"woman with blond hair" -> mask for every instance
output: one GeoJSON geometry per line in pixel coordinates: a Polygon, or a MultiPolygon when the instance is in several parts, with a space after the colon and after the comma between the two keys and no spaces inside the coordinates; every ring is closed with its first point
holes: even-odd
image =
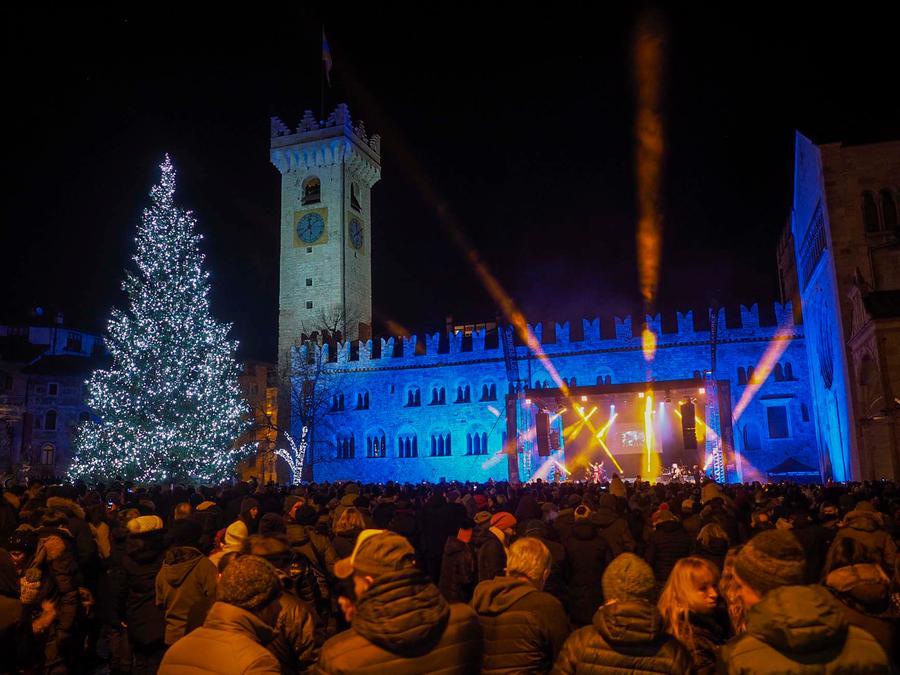
{"type": "Polygon", "coordinates": [[[713,563],[703,558],[692,556],[677,561],[659,598],[658,606],[664,622],[666,632],[684,645],[691,653],[694,673],[715,673],[717,652],[727,638],[727,620],[720,609],[718,591],[719,571],[713,563]]]}

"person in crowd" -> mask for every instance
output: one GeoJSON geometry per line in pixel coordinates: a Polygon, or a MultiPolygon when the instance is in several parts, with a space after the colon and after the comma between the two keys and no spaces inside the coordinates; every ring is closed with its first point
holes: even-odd
{"type": "Polygon", "coordinates": [[[597,611],[591,624],[576,630],[566,641],[551,672],[557,675],[589,674],[611,672],[654,673],[689,673],[692,665],[691,655],[683,645],[665,632],[663,620],[656,605],[657,589],[653,571],[645,561],[632,553],[623,553],[614,559],[603,574],[602,585],[605,602],[597,611]]]}
{"type": "MultiPolygon", "coordinates": [[[[284,591],[278,599],[280,609],[274,626],[276,633],[276,638],[265,646],[278,658],[283,673],[289,674],[306,672],[314,665],[318,655],[317,638],[319,634],[317,630],[317,618],[311,605],[300,598],[309,593],[297,592],[297,584],[304,582],[302,578],[294,577],[291,573],[293,554],[287,543],[282,538],[254,535],[249,538],[244,552],[258,556],[272,564],[282,584],[284,591]]],[[[319,646],[325,641],[320,639],[319,646]]]]}
{"type": "Polygon", "coordinates": [[[717,653],[728,637],[728,619],[718,601],[719,568],[707,559],[695,556],[681,559],[676,563],[660,595],[658,606],[668,634],[675,638],[691,652],[694,673],[705,675],[716,672],[717,653]]]}
{"type": "Polygon", "coordinates": [[[718,588],[719,594],[725,602],[727,608],[731,634],[740,635],[746,631],[746,609],[741,598],[739,585],[735,578],[734,571],[734,563],[737,555],[742,548],[742,544],[729,549],[724,560],[718,588]]]}
{"type": "Polygon", "coordinates": [[[720,671],[726,673],[792,673],[825,672],[888,673],[887,656],[876,640],[866,631],[851,625],[830,593],[821,586],[804,586],[806,563],[804,549],[789,530],[772,529],[759,533],[744,545],[734,562],[734,578],[737,583],[740,600],[747,611],[747,631],[725,645],[719,655],[720,671]]]}
{"type": "Polygon", "coordinates": [[[721,527],[717,522],[713,521],[703,526],[699,532],[694,543],[694,552],[696,556],[703,558],[713,563],[720,572],[724,567],[724,563],[730,544],[727,533],[721,527]]]}
{"type": "Polygon", "coordinates": [[[476,582],[475,555],[472,540],[474,523],[470,520],[465,519],[454,537],[448,537],[445,547],[440,572],[439,588],[447,601],[452,603],[457,602],[467,603],[471,598],[476,582]]]}
{"type": "Polygon", "coordinates": [[[608,542],[599,532],[599,528],[591,518],[591,512],[587,505],[582,504],[574,509],[575,520],[565,546],[567,565],[568,614],[573,625],[582,626],[590,624],[597,609],[603,602],[601,583],[604,571],[613,557],[608,542]]]}
{"type": "Polygon", "coordinates": [[[165,632],[165,645],[172,645],[185,635],[187,618],[193,606],[215,596],[218,572],[216,566],[195,547],[202,534],[202,528],[196,521],[188,519],[180,521],[170,537],[170,545],[164,556],[163,563],[155,581],[156,604],[164,610],[166,623],[165,632]]]}
{"type": "Polygon", "coordinates": [[[807,566],[804,583],[811,584],[819,582],[822,577],[826,556],[834,537],[834,531],[827,528],[816,522],[811,516],[808,508],[804,506],[794,510],[790,517],[791,527],[792,532],[803,547],[806,556],[807,566]]]}
{"type": "Polygon", "coordinates": [[[561,543],[553,539],[550,526],[542,520],[530,520],[523,524],[521,528],[521,535],[538,539],[547,547],[551,555],[551,566],[548,578],[544,585],[544,591],[551,594],[566,606],[569,597],[566,586],[567,565],[566,550],[561,543]]]}
{"type": "Polygon", "coordinates": [[[221,557],[229,553],[239,552],[243,549],[245,542],[249,535],[249,531],[246,524],[243,520],[238,519],[229,525],[225,530],[221,545],[208,556],[211,563],[215,566],[217,566],[221,557]]]}
{"type": "Polygon", "coordinates": [[[332,540],[332,544],[338,557],[343,558],[348,557],[354,548],[358,536],[366,527],[361,511],[352,505],[344,509],[334,525],[334,536],[332,540]]]}
{"type": "Polygon", "coordinates": [[[619,498],[612,494],[602,494],[599,499],[599,505],[596,511],[592,512],[591,519],[597,525],[599,534],[605,539],[614,558],[623,552],[633,552],[636,548],[636,542],[626,519],[621,516],[619,510],[619,498]]]}
{"type": "Polygon", "coordinates": [[[574,513],[576,508],[582,504],[582,495],[575,493],[569,495],[565,498],[564,503],[558,511],[557,516],[552,523],[558,539],[561,543],[565,544],[571,534],[571,530],[575,521],[574,513]]]}
{"type": "Polygon", "coordinates": [[[699,514],[695,509],[696,503],[693,498],[687,498],[682,501],[681,506],[681,518],[682,524],[685,530],[692,539],[696,540],[704,524],[699,514]]]}
{"type": "Polygon", "coordinates": [[[515,518],[510,512],[500,511],[491,517],[489,530],[477,552],[478,580],[483,581],[491,579],[502,574],[506,566],[507,551],[514,535],[517,522],[515,518]]]}
{"type": "Polygon", "coordinates": [[[653,529],[647,542],[645,557],[648,563],[653,569],[659,586],[664,585],[673,567],[678,560],[691,554],[693,542],[676,517],[666,508],[661,508],[653,514],[652,520],[653,529]]]}
{"type": "Polygon", "coordinates": [[[166,548],[166,534],[162,519],[154,514],[131,519],[126,526],[128,532],[125,545],[125,552],[121,559],[125,585],[124,608],[120,613],[123,617],[133,658],[132,672],[136,675],[151,674],[157,671],[165,650],[165,615],[156,604],[156,578],[161,568],[166,548]]]}
{"type": "Polygon", "coordinates": [[[406,538],[388,531],[366,530],[359,537],[351,556],[338,562],[334,571],[339,578],[352,579],[355,601],[350,629],[327,640],[321,651],[315,673],[372,673],[398,675],[409,673],[476,673],[480,667],[482,651],[482,635],[477,615],[465,604],[449,604],[426,574],[416,567],[415,553],[406,538]]]}
{"type": "Polygon", "coordinates": [[[191,518],[193,511],[191,504],[188,502],[179,502],[175,507],[173,513],[172,520],[177,521],[191,518]]]}
{"type": "Polygon", "coordinates": [[[209,555],[215,547],[215,541],[216,535],[224,525],[223,520],[222,511],[219,505],[213,501],[206,499],[198,504],[191,515],[191,519],[195,520],[201,525],[202,533],[200,540],[197,544],[197,548],[206,555],[209,555]]]}
{"type": "Polygon", "coordinates": [[[890,589],[891,581],[877,561],[873,560],[856,538],[847,537],[842,539],[831,560],[832,569],[825,571],[824,585],[841,604],[841,608],[849,623],[869,632],[879,643],[895,664],[900,662],[900,643],[898,639],[898,613],[892,609],[890,589]]]}
{"type": "Polygon", "coordinates": [[[833,560],[841,546],[844,539],[851,538],[857,541],[869,558],[881,565],[887,575],[893,574],[896,556],[896,545],[886,528],[884,515],[874,509],[870,501],[859,501],[854,509],[847,513],[841,526],[837,531],[826,558],[825,566],[828,570],[834,568],[833,560]]]}
{"type": "Polygon", "coordinates": [[[550,573],[552,557],[546,546],[538,539],[523,536],[510,546],[506,569],[506,575],[482,582],[476,587],[471,604],[477,613],[484,635],[484,649],[481,673],[548,673],[569,632],[566,614],[559,600],[542,590],[550,573]]]}
{"type": "Polygon", "coordinates": [[[235,675],[252,673],[258,675],[282,673],[278,660],[265,646],[275,638],[275,627],[281,608],[279,601],[282,591],[276,570],[262,558],[251,555],[236,555],[224,570],[216,590],[216,601],[212,606],[202,627],[189,633],[170,647],[166,653],[159,671],[160,675],[198,675],[202,674],[235,675]]]}
{"type": "Polygon", "coordinates": [[[298,505],[290,509],[286,518],[286,539],[295,557],[294,561],[299,573],[301,566],[313,574],[315,580],[313,605],[322,623],[328,624],[332,614],[332,580],[338,556],[328,537],[315,531],[319,516],[317,509],[311,505],[298,505]]]}

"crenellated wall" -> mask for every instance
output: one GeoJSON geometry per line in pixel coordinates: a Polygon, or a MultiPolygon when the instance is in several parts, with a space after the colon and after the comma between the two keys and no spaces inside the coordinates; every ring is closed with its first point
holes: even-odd
{"type": "MultiPolygon", "coordinates": [[[[438,333],[379,339],[374,351],[372,341],[337,344],[323,356],[331,388],[344,393],[344,410],[330,411],[315,440],[314,474],[317,481],[364,476],[368,480],[506,479],[507,459],[499,453],[504,442],[506,426],[504,400],[508,388],[502,350],[495,338],[489,342],[483,330],[466,339],[460,332],[449,336],[438,333]],[[384,433],[387,457],[366,457],[369,440],[384,433]],[[467,436],[487,437],[487,455],[468,455],[467,436]],[[450,455],[431,456],[432,440],[450,435],[450,455]],[[339,457],[337,438],[354,438],[354,458],[339,457]],[[403,457],[405,437],[416,436],[418,457],[403,457]],[[367,392],[369,407],[357,410],[357,397],[367,392]],[[417,389],[420,403],[414,404],[417,389]]],[[[775,305],[772,325],[761,322],[758,305],[740,308],[726,327],[726,309],[719,309],[716,379],[730,381],[733,410],[752,383],[746,375],[750,367],[758,370],[764,354],[774,344],[783,350],[768,377],[763,381],[733,426],[739,478],[764,477],[764,472],[790,457],[818,468],[810,409],[808,374],[802,326],[794,324],[791,304],[775,305]],[[785,438],[769,437],[768,408],[785,407],[790,434],[785,438]]],[[[583,319],[576,334],[570,322],[528,326],[566,385],[613,384],[699,378],[710,368],[710,331],[697,329],[692,311],[675,313],[676,332],[662,332],[662,315],[644,319],[658,337],[658,350],[652,363],[646,364],[631,316],[612,318],[615,337],[604,338],[600,318],[583,319]]],[[[520,373],[532,388],[558,387],[547,368],[521,344],[517,348],[520,373]]],[[[306,344],[294,356],[305,358],[306,344]]]]}

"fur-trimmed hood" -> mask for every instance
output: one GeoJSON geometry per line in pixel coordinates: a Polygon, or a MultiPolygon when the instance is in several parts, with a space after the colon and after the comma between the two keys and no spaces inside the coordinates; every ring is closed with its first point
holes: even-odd
{"type": "Polygon", "coordinates": [[[66,512],[71,516],[84,520],[85,518],[85,513],[82,507],[77,502],[63,497],[54,496],[47,498],[46,503],[47,508],[60,510],[66,512]]]}

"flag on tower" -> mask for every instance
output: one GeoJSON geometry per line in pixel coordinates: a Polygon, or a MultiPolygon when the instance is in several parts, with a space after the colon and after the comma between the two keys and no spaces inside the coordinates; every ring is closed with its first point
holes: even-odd
{"type": "Polygon", "coordinates": [[[333,65],[331,52],[323,27],[322,32],[322,60],[324,65],[325,73],[329,88],[331,86],[330,77],[330,73],[333,65]]]}

